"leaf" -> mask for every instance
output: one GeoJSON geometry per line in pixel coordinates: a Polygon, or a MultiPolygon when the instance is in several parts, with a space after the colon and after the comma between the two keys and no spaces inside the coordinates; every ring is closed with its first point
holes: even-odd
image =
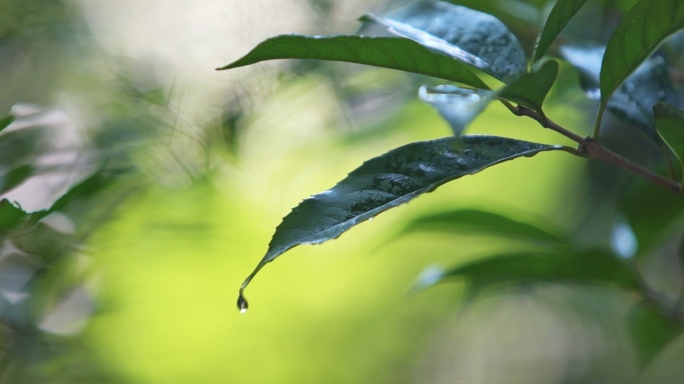
{"type": "Polygon", "coordinates": [[[502,81],[508,83],[526,71],[527,63],[525,54],[519,41],[500,20],[491,15],[460,6],[438,1],[419,1],[392,11],[380,17],[369,14],[369,18],[386,27],[390,33],[414,40],[427,47],[474,66],[502,81]]]}
{"type": "Polygon", "coordinates": [[[368,65],[405,71],[430,76],[479,88],[489,88],[468,67],[442,54],[434,52],[411,40],[393,37],[379,37],[348,35],[325,36],[281,35],[266,40],[258,45],[246,55],[238,60],[216,70],[224,70],[249,65],[266,60],[281,59],[312,59],[348,62],[368,65]]]}
{"type": "Polygon", "coordinates": [[[441,85],[434,87],[423,85],[419,91],[419,98],[434,107],[449,124],[455,136],[460,136],[468,125],[485,109],[489,102],[495,99],[496,93],[488,90],[475,90],[462,88],[451,85],[441,85]]]}
{"type": "Polygon", "coordinates": [[[565,236],[561,236],[555,231],[550,231],[539,226],[519,221],[497,213],[475,209],[457,209],[428,215],[412,220],[402,229],[401,234],[419,231],[435,231],[451,233],[470,233],[517,238],[542,243],[567,244],[568,240],[565,236]]]}
{"type": "MultiPolygon", "coordinates": [[[[682,158],[684,158],[684,110],[669,104],[660,102],[654,106],[653,111],[655,118],[655,123],[658,131],[663,137],[665,142],[669,145],[679,162],[680,170],[684,170],[684,164],[682,164],[682,158]]],[[[684,182],[684,174],[679,180],[684,182]]]]}
{"type": "Polygon", "coordinates": [[[657,47],[664,39],[678,30],[684,28],[684,3],[680,0],[640,0],[627,14],[618,26],[607,45],[601,68],[600,77],[601,103],[599,114],[599,120],[603,109],[607,106],[609,98],[618,87],[657,47]]]}
{"type": "Polygon", "coordinates": [[[34,167],[30,165],[23,165],[10,170],[4,174],[0,174],[0,195],[5,193],[19,185],[24,182],[27,178],[31,177],[34,171],[34,167]]]}
{"type": "Polygon", "coordinates": [[[660,352],[682,333],[682,328],[671,320],[664,317],[644,302],[638,302],[631,308],[626,317],[626,325],[634,343],[638,353],[640,365],[642,369],[646,368],[660,352]]]}
{"type": "Polygon", "coordinates": [[[626,266],[609,253],[598,251],[569,251],[567,252],[520,252],[498,255],[481,259],[461,265],[444,272],[443,279],[452,278],[466,278],[469,282],[481,285],[488,285],[506,282],[521,283],[544,282],[563,282],[606,285],[612,285],[627,289],[637,289],[639,285],[638,280],[626,266]]]}
{"type": "Polygon", "coordinates": [[[505,87],[500,92],[499,97],[506,99],[534,110],[543,115],[542,110],[542,105],[558,74],[559,66],[555,60],[548,60],[536,71],[521,76],[505,87]]]}
{"type": "Polygon", "coordinates": [[[6,199],[2,199],[0,202],[0,234],[12,229],[13,227],[17,225],[20,221],[28,216],[28,214],[20,208],[13,205],[10,201],[6,199]]]}
{"type": "Polygon", "coordinates": [[[539,61],[544,55],[557,36],[584,4],[587,0],[558,0],[550,12],[545,24],[543,25],[537,38],[533,52],[533,62],[539,61]]]}
{"type": "MultiPolygon", "coordinates": [[[[658,133],[654,124],[653,106],[662,101],[672,104],[681,104],[681,98],[669,77],[667,65],[661,57],[654,56],[643,63],[621,84],[608,101],[607,110],[619,119],[632,125],[660,148],[668,161],[672,166],[674,154],[658,133]]],[[[590,98],[600,98],[601,92],[599,88],[599,74],[604,48],[599,46],[583,47],[565,46],[561,50],[564,57],[579,70],[581,78],[581,85],[590,98]]]]}
{"type": "Polygon", "coordinates": [[[255,269],[244,282],[240,290],[239,307],[246,310],[246,301],[242,295],[243,290],[262,267],[293,247],[302,244],[317,244],[336,238],[353,226],[425,193],[430,192],[445,183],[483,170],[493,165],[522,156],[531,157],[542,151],[563,149],[561,146],[546,145],[492,136],[462,136],[412,143],[398,148],[364,163],[331,189],[303,201],[286,216],[276,230],[267,252],[255,269]]]}
{"type": "Polygon", "coordinates": [[[532,109],[543,115],[542,108],[543,101],[553,84],[558,73],[558,62],[550,60],[543,64],[538,71],[524,74],[519,77],[510,84],[495,92],[484,90],[476,90],[466,89],[450,85],[441,85],[436,87],[422,86],[419,91],[419,98],[437,109],[442,117],[449,123],[455,136],[461,135],[465,129],[486,107],[489,103],[497,97],[507,99],[532,109]]]}
{"type": "Polygon", "coordinates": [[[0,132],[1,132],[11,124],[15,119],[13,116],[7,116],[1,119],[0,120],[0,132]]]}

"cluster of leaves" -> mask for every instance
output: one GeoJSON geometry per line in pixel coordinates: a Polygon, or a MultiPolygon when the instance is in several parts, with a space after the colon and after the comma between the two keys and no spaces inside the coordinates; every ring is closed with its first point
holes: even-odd
{"type": "MultiPolygon", "coordinates": [[[[311,59],[357,63],[426,75],[456,84],[420,87],[419,98],[434,107],[452,128],[453,137],[409,144],[367,161],[332,188],[303,201],[278,226],[265,256],[241,286],[237,305],[243,313],[249,307],[242,292],[262,267],[297,245],[321,243],[336,238],[355,225],[432,190],[445,183],[521,156],[530,157],[545,151],[564,151],[573,155],[604,161],[666,188],[677,203],[682,197],[684,142],[684,98],[669,76],[665,56],[653,52],[671,35],[684,27],[684,3],[674,0],[640,0],[628,11],[605,46],[582,44],[557,46],[559,54],[580,72],[580,82],[588,97],[600,101],[593,134],[586,138],[551,121],[541,107],[558,76],[560,58],[549,54],[562,30],[587,1],[557,0],[541,28],[529,60],[518,38],[494,16],[451,3],[422,0],[380,15],[368,14],[361,21],[378,25],[387,32],[382,35],[343,35],[321,36],[284,35],[265,40],[242,58],[220,69],[229,69],[275,59],[311,59]],[[577,148],[533,143],[509,138],[462,135],[469,123],[495,99],[503,103],[514,115],[527,117],[577,143],[577,148]],[[601,142],[602,117],[605,109],[643,134],[643,142],[656,147],[667,170],[665,175],[634,162],[612,151],[601,142]],[[497,87],[488,86],[487,82],[499,82],[497,87]]],[[[684,314],[648,287],[631,257],[652,250],[654,236],[640,229],[638,214],[628,217],[636,228],[637,245],[607,250],[583,249],[567,236],[522,223],[496,213],[471,210],[441,213],[411,222],[407,230],[428,228],[480,230],[492,234],[520,237],[543,246],[539,252],[498,255],[431,274],[422,284],[427,285],[455,277],[468,279],[475,288],[508,281],[568,281],[609,285],[637,293],[644,301],[636,306],[632,322],[637,330],[647,324],[661,330],[664,336],[645,349],[655,351],[679,331],[675,323],[684,324],[684,314]]],[[[668,222],[676,224],[679,211],[677,207],[668,222]]],[[[627,238],[634,236],[627,228],[627,238]]]]}

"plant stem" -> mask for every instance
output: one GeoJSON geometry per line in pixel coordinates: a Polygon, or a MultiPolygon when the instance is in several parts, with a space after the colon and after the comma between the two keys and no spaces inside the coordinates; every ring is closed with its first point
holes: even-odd
{"type": "Polygon", "coordinates": [[[575,154],[584,157],[600,160],[614,165],[646,179],[656,184],[674,191],[681,194],[683,192],[682,183],[670,179],[656,173],[614,152],[601,144],[591,137],[584,138],[555,123],[536,111],[519,105],[516,110],[513,111],[516,115],[529,117],[535,120],[544,127],[557,132],[575,142],[579,145],[575,154]]]}

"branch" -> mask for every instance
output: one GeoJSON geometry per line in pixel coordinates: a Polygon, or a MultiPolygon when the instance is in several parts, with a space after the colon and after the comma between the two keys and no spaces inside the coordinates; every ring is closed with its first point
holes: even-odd
{"type": "Polygon", "coordinates": [[[612,151],[595,140],[591,137],[584,138],[566,129],[550,120],[543,115],[531,109],[519,105],[516,109],[512,110],[516,115],[529,117],[535,120],[544,127],[557,132],[575,142],[579,145],[575,154],[584,157],[600,160],[609,163],[646,179],[656,184],[681,194],[684,192],[681,183],[662,176],[612,151]]]}

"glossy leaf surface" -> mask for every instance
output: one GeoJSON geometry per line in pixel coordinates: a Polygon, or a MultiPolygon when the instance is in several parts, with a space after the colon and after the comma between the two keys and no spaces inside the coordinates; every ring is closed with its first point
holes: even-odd
{"type": "Polygon", "coordinates": [[[657,47],[664,39],[678,30],[684,28],[684,2],[680,0],[640,0],[627,14],[618,26],[607,45],[600,73],[601,108],[605,108],[611,95],[618,87],[657,47]]]}
{"type": "Polygon", "coordinates": [[[427,47],[474,66],[502,81],[509,82],[525,72],[527,64],[525,54],[519,41],[500,20],[491,15],[460,6],[438,1],[420,1],[397,9],[379,17],[370,15],[370,18],[384,26],[393,34],[414,40],[427,47]]]}
{"type": "Polygon", "coordinates": [[[629,289],[636,289],[639,285],[637,280],[627,267],[612,255],[601,251],[568,251],[563,253],[559,252],[520,252],[484,258],[459,266],[445,272],[443,278],[464,278],[478,285],[508,282],[522,283],[539,282],[557,282],[611,285],[629,289]]]}
{"type": "Polygon", "coordinates": [[[536,62],[541,59],[557,36],[584,4],[587,0],[557,0],[539,34],[536,41],[533,54],[533,61],[536,62]]]}
{"type": "Polygon", "coordinates": [[[495,99],[496,93],[492,91],[467,89],[451,85],[442,85],[434,87],[423,85],[419,91],[419,98],[423,101],[434,107],[449,124],[454,135],[458,136],[462,134],[465,129],[486,107],[491,101],[495,99]]]}
{"type": "MultiPolygon", "coordinates": [[[[446,182],[479,172],[493,165],[523,156],[529,157],[543,151],[556,150],[562,147],[527,142],[506,138],[487,136],[464,136],[412,143],[398,148],[364,163],[331,189],[303,201],[286,216],[276,230],[267,252],[254,271],[242,285],[241,293],[254,276],[263,266],[291,248],[301,244],[318,244],[337,237],[350,228],[387,210],[407,202],[424,193],[430,192],[446,182]]],[[[244,298],[240,297],[246,307],[244,298]]]]}
{"type": "Polygon", "coordinates": [[[478,234],[509,237],[543,243],[566,244],[568,239],[557,232],[548,230],[539,225],[534,225],[511,218],[497,213],[475,209],[459,209],[457,210],[447,211],[424,216],[413,220],[408,223],[401,233],[421,231],[428,231],[452,233],[478,234]]]}
{"type": "Polygon", "coordinates": [[[393,37],[376,37],[352,35],[318,36],[288,35],[283,35],[264,40],[246,55],[233,63],[217,69],[224,70],[254,64],[262,61],[278,59],[312,59],[355,63],[393,69],[430,76],[471,86],[477,88],[488,88],[485,84],[465,65],[443,54],[431,50],[409,39],[393,37]]]}

